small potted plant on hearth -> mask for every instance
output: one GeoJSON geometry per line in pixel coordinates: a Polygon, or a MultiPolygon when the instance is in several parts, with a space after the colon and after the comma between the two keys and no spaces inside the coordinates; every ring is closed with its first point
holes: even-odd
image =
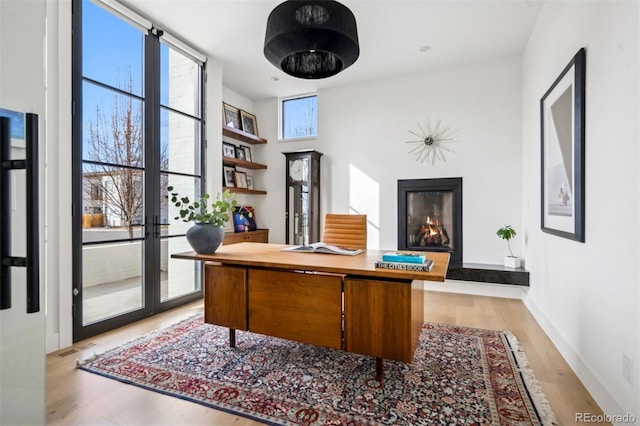
{"type": "Polygon", "coordinates": [[[224,235],[223,225],[229,221],[236,205],[235,194],[226,189],[222,194],[218,193],[215,202],[209,205],[210,194],[204,194],[198,199],[192,202],[188,197],[180,197],[177,192],[171,192],[174,188],[170,185],[167,189],[171,195],[171,202],[180,209],[179,214],[174,219],[186,222],[194,221],[194,225],[187,230],[186,235],[187,240],[196,253],[203,254],[210,254],[215,252],[222,242],[224,235]]]}
{"type": "Polygon", "coordinates": [[[504,257],[504,266],[512,268],[517,268],[521,266],[521,259],[513,255],[510,245],[510,239],[516,236],[516,231],[509,225],[505,225],[496,232],[497,236],[507,241],[507,244],[510,255],[504,257]]]}

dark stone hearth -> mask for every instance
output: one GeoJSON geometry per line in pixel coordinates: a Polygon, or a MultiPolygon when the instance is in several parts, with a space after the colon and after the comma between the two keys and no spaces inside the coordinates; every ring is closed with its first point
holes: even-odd
{"type": "Polygon", "coordinates": [[[508,268],[501,265],[463,263],[463,241],[462,178],[448,178],[398,180],[398,250],[415,250],[446,252],[450,253],[449,269],[446,278],[455,280],[529,286],[529,272],[522,268],[508,268]]]}
{"type": "Polygon", "coordinates": [[[508,268],[501,265],[465,263],[460,267],[450,266],[446,278],[465,281],[469,281],[529,286],[529,272],[523,268],[508,268]]]}

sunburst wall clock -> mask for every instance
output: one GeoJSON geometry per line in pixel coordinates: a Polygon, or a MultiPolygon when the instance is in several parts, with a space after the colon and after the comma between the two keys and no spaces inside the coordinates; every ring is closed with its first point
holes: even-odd
{"type": "Polygon", "coordinates": [[[413,135],[420,139],[407,141],[405,143],[417,145],[409,151],[409,154],[416,156],[416,161],[423,163],[427,163],[435,164],[436,160],[446,161],[445,153],[450,153],[454,152],[451,148],[445,145],[455,141],[451,136],[455,133],[449,128],[442,126],[441,120],[438,120],[435,126],[430,125],[432,121],[428,120],[423,127],[418,121],[418,131],[408,131],[413,135]]]}

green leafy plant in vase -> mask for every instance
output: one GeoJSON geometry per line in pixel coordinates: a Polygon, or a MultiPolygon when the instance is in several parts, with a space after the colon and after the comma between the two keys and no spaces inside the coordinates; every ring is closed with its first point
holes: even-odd
{"type": "Polygon", "coordinates": [[[504,261],[504,265],[507,267],[516,268],[522,266],[519,258],[513,255],[510,245],[510,239],[514,238],[517,233],[510,225],[506,225],[500,228],[495,234],[500,238],[506,240],[508,248],[510,255],[505,257],[504,261]]]}
{"type": "Polygon", "coordinates": [[[179,208],[179,215],[173,219],[188,222],[194,221],[194,225],[187,230],[186,237],[193,250],[200,254],[210,254],[215,252],[222,242],[224,235],[223,225],[231,220],[233,211],[238,202],[235,199],[235,194],[226,189],[222,194],[218,193],[214,202],[210,203],[210,195],[205,193],[192,202],[188,196],[181,196],[176,192],[172,192],[174,188],[170,185],[167,189],[171,196],[171,201],[175,206],[179,208]]]}

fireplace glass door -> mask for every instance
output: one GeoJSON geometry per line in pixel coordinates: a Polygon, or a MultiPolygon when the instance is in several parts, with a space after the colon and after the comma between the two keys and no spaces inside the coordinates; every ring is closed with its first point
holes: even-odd
{"type": "Polygon", "coordinates": [[[432,191],[427,192],[411,192],[407,194],[407,217],[406,240],[410,249],[454,249],[453,210],[452,192],[432,191]]]}
{"type": "Polygon", "coordinates": [[[463,253],[462,242],[462,178],[438,178],[430,179],[398,180],[398,250],[437,251],[451,253],[450,266],[457,266],[462,264],[463,253]]]}

